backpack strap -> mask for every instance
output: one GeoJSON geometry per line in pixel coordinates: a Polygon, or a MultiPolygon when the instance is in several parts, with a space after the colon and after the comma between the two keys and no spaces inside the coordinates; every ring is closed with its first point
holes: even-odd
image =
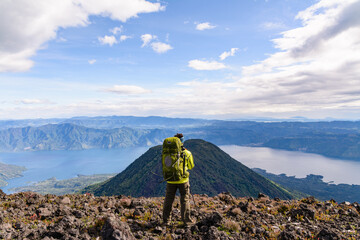
{"type": "Polygon", "coordinates": [[[184,150],[181,154],[183,159],[183,177],[185,174],[185,166],[186,156],[184,150]]]}

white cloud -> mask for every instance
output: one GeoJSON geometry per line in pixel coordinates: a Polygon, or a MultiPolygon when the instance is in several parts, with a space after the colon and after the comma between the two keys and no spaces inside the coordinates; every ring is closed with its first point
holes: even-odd
{"type": "Polygon", "coordinates": [[[92,60],[88,60],[88,63],[92,65],[93,64],[96,62],[96,59],[90,59],[92,60]]]}
{"type": "Polygon", "coordinates": [[[150,93],[151,91],[138,86],[130,85],[114,85],[113,87],[109,88],[103,89],[103,91],[108,92],[124,95],[142,94],[150,93]]]}
{"type": "Polygon", "coordinates": [[[222,69],[227,68],[225,64],[215,61],[204,61],[195,59],[188,62],[188,66],[196,70],[218,70],[222,69]]]}
{"type": "Polygon", "coordinates": [[[143,42],[142,46],[140,47],[144,47],[146,46],[153,40],[157,38],[157,36],[149,34],[143,34],[142,36],[141,34],[141,39],[143,42]]]}
{"type": "Polygon", "coordinates": [[[115,35],[122,32],[123,30],[123,26],[119,26],[121,27],[113,27],[115,28],[108,30],[115,35]]]}
{"type": "Polygon", "coordinates": [[[112,45],[117,43],[117,41],[115,37],[116,36],[110,36],[106,35],[103,37],[98,37],[99,42],[103,45],[108,44],[109,46],[113,46],[112,45]]]}
{"type": "Polygon", "coordinates": [[[216,27],[215,25],[211,25],[209,22],[205,22],[203,23],[195,23],[196,25],[196,29],[201,31],[209,29],[212,29],[216,27]]]}
{"type": "Polygon", "coordinates": [[[235,54],[238,50],[238,48],[230,48],[232,49],[228,52],[224,51],[226,52],[224,52],[219,56],[220,60],[224,60],[228,57],[230,56],[234,56],[235,54]]]}
{"type": "Polygon", "coordinates": [[[150,44],[152,45],[151,46],[154,51],[158,53],[164,53],[174,48],[170,45],[165,43],[159,42],[154,42],[150,44]]]}
{"type": "Polygon", "coordinates": [[[18,100],[17,102],[23,104],[29,105],[38,104],[52,104],[52,102],[47,99],[20,99],[22,100],[18,100]]]}
{"type": "Polygon", "coordinates": [[[140,36],[143,43],[141,47],[144,47],[150,45],[153,50],[158,53],[164,53],[174,48],[170,45],[159,41],[155,42],[151,42],[157,39],[157,36],[155,35],[148,34],[144,34],[140,36]]]}
{"type": "Polygon", "coordinates": [[[1,11],[0,18],[0,72],[15,71],[25,71],[33,66],[33,61],[29,59],[35,55],[36,51],[42,47],[48,41],[56,38],[57,32],[59,28],[63,28],[85,26],[89,24],[88,17],[91,15],[99,15],[124,22],[133,17],[137,17],[141,13],[157,12],[165,9],[159,2],[154,3],[143,0],[104,0],[100,1],[94,0],[63,0],[59,1],[55,0],[39,1],[17,0],[1,1],[0,6],[1,11]]]}
{"type": "Polygon", "coordinates": [[[133,37],[126,35],[122,35],[121,34],[120,39],[121,42],[131,38],[133,37]]]}

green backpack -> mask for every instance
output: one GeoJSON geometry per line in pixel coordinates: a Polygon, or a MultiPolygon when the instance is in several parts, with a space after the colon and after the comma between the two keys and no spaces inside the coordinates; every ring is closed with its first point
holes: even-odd
{"type": "Polygon", "coordinates": [[[170,137],[165,139],[163,143],[162,156],[162,162],[164,181],[178,181],[182,179],[183,178],[187,177],[187,173],[185,170],[185,163],[184,158],[185,160],[185,154],[182,149],[182,144],[179,138],[177,137],[170,137]]]}

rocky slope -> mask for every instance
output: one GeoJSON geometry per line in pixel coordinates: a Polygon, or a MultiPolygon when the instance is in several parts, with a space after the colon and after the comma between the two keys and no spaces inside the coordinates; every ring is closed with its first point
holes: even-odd
{"type": "Polygon", "coordinates": [[[0,192],[0,239],[143,239],[290,239],[360,239],[360,232],[360,206],[356,203],[351,204],[347,202],[339,204],[333,201],[320,202],[311,197],[300,200],[289,200],[271,199],[265,195],[259,194],[258,198],[244,197],[236,198],[229,194],[223,193],[213,197],[209,197],[205,195],[195,195],[191,205],[191,213],[196,222],[193,226],[185,227],[181,225],[178,198],[174,204],[172,224],[168,227],[161,226],[162,197],[146,198],[135,198],[123,196],[101,197],[95,197],[91,194],[59,196],[51,195],[44,195],[28,192],[6,195],[0,192]]]}

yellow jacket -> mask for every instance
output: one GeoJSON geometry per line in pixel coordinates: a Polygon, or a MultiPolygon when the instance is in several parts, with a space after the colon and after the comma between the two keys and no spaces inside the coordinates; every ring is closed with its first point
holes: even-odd
{"type": "MultiPolygon", "coordinates": [[[[194,166],[194,163],[192,154],[189,150],[185,149],[184,151],[185,155],[185,172],[187,172],[187,170],[191,170],[194,166]]],[[[186,178],[182,178],[181,180],[177,181],[167,181],[167,183],[174,184],[180,184],[185,183],[189,181],[189,173],[186,178]]]]}

